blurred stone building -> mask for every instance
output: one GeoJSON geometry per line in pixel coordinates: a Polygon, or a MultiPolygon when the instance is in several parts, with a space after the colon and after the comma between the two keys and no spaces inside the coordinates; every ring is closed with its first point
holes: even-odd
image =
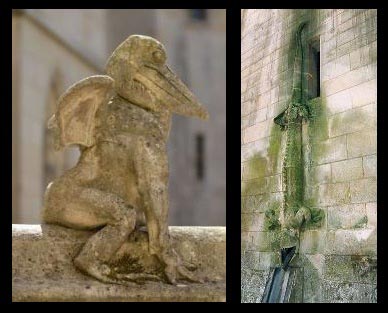
{"type": "Polygon", "coordinates": [[[12,20],[12,131],[12,223],[41,223],[40,215],[44,190],[49,182],[76,163],[79,154],[76,148],[58,152],[54,151],[50,133],[46,127],[47,121],[56,108],[56,100],[70,85],[90,75],[103,74],[106,60],[114,49],[131,34],[141,34],[155,37],[163,43],[167,49],[168,62],[174,70],[208,109],[211,117],[207,122],[174,115],[169,142],[170,176],[170,225],[225,225],[225,173],[226,169],[225,106],[225,73],[226,69],[225,50],[225,10],[192,9],[188,10],[77,10],[27,9],[13,11],[12,20]]]}
{"type": "MultiPolygon", "coordinates": [[[[303,272],[294,285],[295,302],[376,302],[377,290],[377,81],[377,9],[267,9],[263,10],[245,9],[241,11],[241,68],[242,196],[241,234],[242,238],[242,302],[261,302],[272,267],[280,265],[280,249],[285,247],[279,234],[286,228],[283,197],[286,185],[283,168],[287,136],[273,120],[289,105],[292,98],[297,29],[307,21],[301,42],[304,46],[303,61],[306,65],[300,79],[306,80],[309,107],[314,113],[302,126],[302,163],[304,178],[300,180],[304,194],[303,205],[319,209],[324,216],[319,225],[304,224],[299,234],[298,254],[291,264],[303,272]]],[[[296,155],[286,155],[290,159],[296,155]]]]}

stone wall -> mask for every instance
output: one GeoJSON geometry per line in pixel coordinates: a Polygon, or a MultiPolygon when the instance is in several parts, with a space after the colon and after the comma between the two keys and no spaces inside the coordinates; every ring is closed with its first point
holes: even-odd
{"type": "Polygon", "coordinates": [[[82,273],[75,268],[73,260],[81,248],[96,231],[81,231],[54,225],[28,225],[12,224],[12,302],[148,302],[152,301],[163,302],[225,302],[226,235],[225,227],[169,227],[170,243],[174,249],[180,256],[184,262],[188,262],[196,268],[193,273],[204,283],[189,283],[181,280],[176,286],[164,282],[164,277],[160,271],[160,264],[155,257],[150,255],[148,249],[148,234],[142,230],[138,230],[132,234],[115,255],[110,263],[123,273],[137,273],[140,269],[146,273],[152,273],[159,276],[161,280],[139,283],[129,282],[125,285],[106,284],[82,273]]]}
{"type": "Polygon", "coordinates": [[[172,123],[168,149],[170,165],[170,205],[169,224],[174,225],[225,225],[226,159],[225,151],[226,143],[226,113],[225,98],[226,44],[225,9],[210,9],[206,11],[207,19],[197,20],[189,16],[190,10],[182,9],[120,10],[26,9],[13,11],[13,50],[12,69],[13,73],[12,108],[13,127],[12,134],[12,199],[12,223],[41,223],[40,217],[43,195],[47,182],[63,173],[64,168],[72,167],[77,160],[78,152],[76,148],[55,152],[49,137],[52,133],[46,130],[46,123],[55,108],[57,99],[68,86],[89,75],[103,73],[106,60],[117,45],[130,35],[136,33],[153,36],[164,44],[168,52],[168,63],[176,74],[184,81],[210,112],[210,120],[206,121],[175,115],[172,123]],[[198,135],[202,135],[204,144],[203,154],[204,174],[202,179],[198,179],[196,171],[197,152],[196,141],[198,135]],[[53,168],[51,175],[47,175],[46,168],[53,168]]]}
{"type": "MultiPolygon", "coordinates": [[[[87,64],[76,54],[64,47],[62,42],[58,40],[33,20],[24,14],[13,14],[13,57],[12,69],[13,73],[13,112],[12,116],[13,132],[13,196],[12,219],[20,223],[37,223],[41,221],[40,214],[44,190],[46,186],[44,176],[44,171],[46,158],[45,151],[45,134],[47,123],[47,112],[51,107],[55,108],[55,100],[50,98],[54,84],[57,93],[56,98],[69,86],[83,78],[98,73],[97,69],[87,64]]],[[[79,151],[74,148],[61,152],[56,152],[56,155],[65,155],[67,169],[76,163],[79,151]]]]}
{"type": "Polygon", "coordinates": [[[241,57],[241,81],[242,199],[242,302],[260,302],[270,267],[279,264],[278,250],[274,244],[274,233],[265,216],[265,211],[281,206],[284,187],[282,181],[282,167],[285,137],[273,120],[287,105],[291,95],[296,29],[302,21],[308,21],[308,40],[318,40],[320,48],[320,97],[314,100],[315,116],[303,126],[303,135],[305,170],[305,199],[311,205],[324,210],[325,216],[319,226],[305,228],[300,235],[300,253],[294,264],[303,267],[303,302],[376,302],[376,258],[377,173],[376,169],[377,63],[377,10],[324,9],[319,10],[242,10],[241,57]]]}
{"type": "Polygon", "coordinates": [[[169,54],[169,62],[174,70],[188,86],[209,111],[210,119],[206,121],[174,115],[169,140],[170,182],[170,224],[177,225],[225,225],[226,217],[225,209],[226,179],[226,105],[226,31],[225,27],[226,13],[225,9],[207,9],[207,20],[196,20],[189,17],[188,10],[165,9],[167,10],[157,10],[157,37],[164,43],[169,54]],[[203,160],[203,178],[198,178],[196,166],[198,152],[196,148],[197,135],[202,136],[204,148],[202,156],[203,160]]]}

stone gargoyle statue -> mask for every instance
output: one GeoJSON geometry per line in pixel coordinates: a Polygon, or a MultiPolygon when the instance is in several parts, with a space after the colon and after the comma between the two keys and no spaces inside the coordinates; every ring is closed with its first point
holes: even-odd
{"type": "Polygon", "coordinates": [[[169,68],[166,63],[166,52],[164,46],[154,38],[138,35],[132,35],[119,45],[110,57],[106,66],[106,75],[90,76],[71,86],[59,99],[56,111],[47,124],[54,132],[56,150],[69,146],[75,145],[79,147],[81,154],[77,165],[49,184],[45,194],[43,216],[44,222],[82,230],[99,230],[90,237],[74,260],[74,265],[83,272],[105,283],[123,283],[141,280],[156,279],[154,275],[142,273],[115,274],[108,262],[137,227],[146,226],[148,234],[149,253],[157,258],[162,266],[165,278],[170,283],[175,284],[181,279],[194,282],[201,282],[170,245],[168,229],[168,173],[167,142],[173,113],[207,119],[209,114],[183,83],[169,68]]]}

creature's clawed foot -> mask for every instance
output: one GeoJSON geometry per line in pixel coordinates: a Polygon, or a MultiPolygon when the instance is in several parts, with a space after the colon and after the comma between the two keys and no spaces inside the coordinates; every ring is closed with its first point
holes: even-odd
{"type": "Polygon", "coordinates": [[[141,284],[145,283],[147,281],[160,281],[162,280],[159,276],[151,274],[141,273],[130,273],[124,274],[118,273],[114,275],[118,280],[123,281],[129,281],[141,284]]]}
{"type": "Polygon", "coordinates": [[[74,261],[75,266],[82,272],[104,283],[119,284],[126,285],[130,285],[125,281],[121,281],[115,277],[111,275],[111,270],[109,266],[105,264],[101,263],[89,263],[76,258],[74,261]]]}
{"type": "Polygon", "coordinates": [[[175,285],[178,280],[182,280],[190,282],[199,283],[203,283],[203,280],[199,278],[192,272],[198,267],[193,264],[188,262],[183,262],[174,250],[173,253],[168,255],[169,256],[164,256],[163,260],[166,265],[164,271],[168,282],[175,285]]]}
{"type": "Polygon", "coordinates": [[[172,266],[166,266],[165,271],[166,276],[169,283],[173,284],[177,284],[177,280],[183,280],[196,283],[203,283],[203,280],[197,277],[184,266],[183,265],[179,265],[175,266],[171,265],[172,266]]]}
{"type": "Polygon", "coordinates": [[[190,271],[194,271],[197,270],[198,266],[190,262],[184,261],[182,261],[185,268],[190,271]]]}
{"type": "Polygon", "coordinates": [[[149,280],[156,281],[160,281],[162,280],[159,276],[150,274],[142,273],[128,273],[124,274],[120,273],[116,273],[109,265],[103,263],[95,262],[90,263],[76,258],[74,261],[74,263],[79,270],[84,273],[95,278],[104,283],[124,285],[125,286],[133,286],[133,283],[142,284],[149,280]]]}

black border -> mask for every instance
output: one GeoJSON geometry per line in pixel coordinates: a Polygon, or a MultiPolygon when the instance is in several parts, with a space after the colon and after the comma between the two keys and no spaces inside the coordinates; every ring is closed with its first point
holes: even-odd
{"type": "MultiPolygon", "coordinates": [[[[1,157],[2,157],[1,163],[3,167],[1,176],[4,180],[7,176],[12,177],[12,167],[7,164],[12,157],[12,150],[11,146],[12,136],[12,129],[11,125],[12,117],[12,96],[11,92],[12,70],[12,36],[11,32],[12,24],[12,13],[10,9],[6,10],[0,9],[0,20],[2,32],[3,46],[5,45],[7,49],[2,49],[3,54],[1,58],[3,73],[2,83],[0,85],[3,104],[2,107],[2,114],[3,118],[1,123],[2,151],[1,157]],[[4,143],[9,140],[11,143],[4,143]],[[6,77],[5,72],[9,73],[6,77]]],[[[12,227],[11,223],[12,217],[12,185],[9,180],[3,182],[1,190],[2,194],[2,198],[7,200],[2,202],[0,213],[1,232],[0,235],[1,240],[0,265],[1,276],[0,283],[0,290],[2,290],[0,297],[0,302],[11,302],[11,281],[12,279],[11,264],[12,239],[10,235],[12,227]]]]}
{"type": "Polygon", "coordinates": [[[238,9],[227,9],[227,88],[226,131],[227,147],[226,162],[227,166],[226,173],[227,180],[226,213],[227,253],[226,272],[227,289],[226,294],[227,298],[227,302],[237,303],[241,303],[241,11],[238,9]]]}
{"type": "MultiPolygon", "coordinates": [[[[240,201],[241,197],[241,141],[241,113],[240,108],[241,70],[241,31],[240,8],[288,8],[292,9],[310,7],[311,1],[303,3],[287,2],[283,4],[265,1],[209,1],[205,2],[175,1],[154,3],[144,0],[140,2],[134,1],[116,4],[112,1],[96,0],[92,2],[83,2],[67,1],[62,3],[44,0],[37,3],[33,3],[25,1],[1,1],[0,18],[3,46],[3,55],[1,59],[3,72],[7,72],[11,77],[3,76],[1,95],[3,103],[2,108],[3,119],[1,123],[3,142],[3,173],[2,178],[6,179],[5,171],[7,170],[12,180],[11,166],[6,166],[7,146],[4,141],[11,140],[11,104],[12,97],[11,90],[12,74],[11,25],[12,15],[11,8],[24,8],[33,5],[42,8],[113,8],[144,8],[148,6],[155,8],[188,8],[199,7],[227,9],[227,105],[227,127],[226,131],[227,141],[227,205],[226,209],[227,223],[227,303],[241,303],[241,293],[241,231],[240,227],[241,223],[240,201]]],[[[336,1],[327,1],[315,4],[321,8],[347,8],[351,5],[360,8],[378,8],[378,101],[380,105],[378,109],[378,149],[378,180],[378,303],[384,303],[385,293],[386,268],[384,226],[386,218],[384,197],[387,192],[384,187],[387,158],[384,147],[385,139],[387,133],[384,119],[387,115],[385,114],[384,89],[385,64],[384,55],[384,26],[386,13],[381,3],[370,1],[358,4],[354,2],[344,5],[336,1]]],[[[4,223],[1,228],[0,277],[0,301],[6,303],[11,303],[11,257],[12,253],[11,228],[11,187],[8,179],[2,184],[3,199],[9,199],[9,203],[2,203],[0,223],[4,223]]],[[[11,151],[10,156],[12,162],[11,151]]]]}

